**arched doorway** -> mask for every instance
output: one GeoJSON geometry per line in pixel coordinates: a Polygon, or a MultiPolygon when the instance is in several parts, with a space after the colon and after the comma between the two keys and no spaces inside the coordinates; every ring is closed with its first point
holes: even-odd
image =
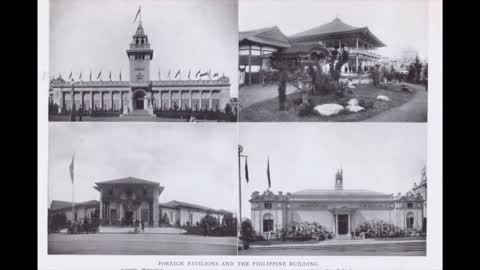
{"type": "Polygon", "coordinates": [[[266,213],[263,217],[263,232],[268,232],[273,231],[274,222],[273,221],[273,215],[269,213],[266,213]]]}
{"type": "Polygon", "coordinates": [[[136,90],[133,94],[133,109],[136,110],[144,110],[145,108],[145,100],[146,92],[143,90],[136,90]]]}
{"type": "Polygon", "coordinates": [[[407,228],[409,229],[413,229],[414,227],[414,213],[410,212],[407,215],[406,221],[407,223],[407,228]]]}

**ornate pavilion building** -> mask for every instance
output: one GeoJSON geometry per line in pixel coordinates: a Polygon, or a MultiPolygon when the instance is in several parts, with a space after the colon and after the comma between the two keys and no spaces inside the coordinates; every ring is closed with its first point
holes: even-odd
{"type": "Polygon", "coordinates": [[[208,72],[193,74],[187,79],[150,80],[150,62],[153,58],[154,52],[140,22],[126,52],[130,65],[130,81],[121,80],[121,74],[118,81],[111,80],[111,73],[108,81],[101,80],[101,73],[97,76],[100,80],[95,81],[90,77],[88,81],[67,81],[60,77],[51,81],[49,93],[50,102],[58,105],[60,111],[71,111],[73,103],[76,110],[82,106],[83,110],[108,110],[119,111],[126,114],[136,111],[143,111],[153,114],[154,110],[160,108],[165,109],[176,108],[180,109],[205,110],[216,109],[223,111],[230,98],[230,85],[229,78],[217,73],[213,75],[208,72]]]}
{"type": "Polygon", "coordinates": [[[111,225],[132,224],[135,219],[142,220],[148,225],[156,227],[160,225],[160,218],[166,215],[168,218],[168,225],[191,225],[195,226],[205,215],[209,214],[215,216],[221,223],[225,215],[234,215],[230,212],[225,210],[218,210],[199,205],[174,200],[166,203],[159,203],[159,197],[165,188],[156,182],[130,177],[98,182],[94,188],[99,191],[100,199],[99,201],[94,200],[80,203],[75,203],[74,208],[76,214],[72,215],[72,203],[70,202],[53,200],[49,209],[49,216],[60,213],[65,214],[67,220],[76,220],[80,221],[86,218],[92,218],[96,212],[101,219],[103,225],[111,225]]]}
{"type": "Polygon", "coordinates": [[[336,47],[344,47],[349,53],[349,61],[342,68],[342,72],[344,76],[362,71],[366,71],[377,64],[381,57],[377,52],[378,48],[387,46],[371,32],[368,27],[357,27],[346,24],[337,17],[333,21],[299,33],[286,37],[277,26],[241,32],[239,34],[239,68],[244,80],[240,84],[250,85],[254,83],[263,83],[265,79],[264,72],[268,67],[269,58],[272,53],[286,51],[305,46],[305,44],[321,44],[332,51],[336,47]]]}
{"type": "Polygon", "coordinates": [[[256,234],[265,236],[270,233],[303,223],[316,223],[335,233],[338,238],[350,238],[350,234],[356,227],[365,222],[380,220],[404,229],[422,229],[422,221],[425,215],[424,208],[425,198],[421,195],[410,192],[405,195],[386,194],[374,191],[347,189],[343,189],[343,171],[338,171],[336,175],[334,189],[330,190],[322,190],[310,189],[284,194],[280,191],[277,195],[268,190],[261,194],[257,191],[253,192],[250,200],[251,206],[251,221],[256,234]]]}

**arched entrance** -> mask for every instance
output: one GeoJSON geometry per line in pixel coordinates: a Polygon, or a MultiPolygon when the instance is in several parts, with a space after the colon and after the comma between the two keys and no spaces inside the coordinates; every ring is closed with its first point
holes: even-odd
{"type": "Polygon", "coordinates": [[[273,221],[273,215],[269,213],[266,213],[263,217],[263,232],[268,232],[273,231],[274,222],[273,221]]]}
{"type": "Polygon", "coordinates": [[[410,212],[407,215],[407,228],[409,229],[413,229],[414,227],[414,213],[410,212]]]}
{"type": "Polygon", "coordinates": [[[133,94],[133,109],[136,110],[142,110],[146,109],[145,106],[145,100],[146,92],[143,90],[136,90],[133,94]]]}

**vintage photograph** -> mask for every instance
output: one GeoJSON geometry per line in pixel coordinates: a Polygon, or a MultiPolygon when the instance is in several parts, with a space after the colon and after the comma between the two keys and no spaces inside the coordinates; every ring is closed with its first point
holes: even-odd
{"type": "Polygon", "coordinates": [[[237,219],[234,195],[237,134],[235,125],[206,125],[194,126],[171,123],[141,123],[120,124],[116,123],[49,123],[48,199],[48,254],[131,255],[237,255],[237,219]]]}
{"type": "Polygon", "coordinates": [[[429,9],[430,0],[399,1],[364,0],[335,1],[331,0],[319,1],[309,0],[273,1],[239,0],[239,121],[250,122],[294,122],[315,121],[356,122],[360,121],[377,122],[427,122],[428,49],[429,9]]]}
{"type": "Polygon", "coordinates": [[[136,1],[94,0],[50,0],[50,85],[48,90],[49,100],[49,121],[179,121],[190,122],[205,121],[228,122],[237,121],[237,99],[238,85],[231,83],[237,81],[238,45],[236,41],[238,33],[237,22],[237,0],[218,1],[212,0],[193,1],[183,0],[167,0],[163,1],[147,0],[136,1]]]}
{"type": "Polygon", "coordinates": [[[317,125],[296,125],[294,129],[278,124],[241,124],[238,155],[239,177],[239,216],[242,221],[239,242],[239,255],[257,256],[270,255],[282,256],[317,255],[342,256],[426,256],[427,236],[427,147],[426,124],[382,124],[354,125],[337,123],[317,125]]]}

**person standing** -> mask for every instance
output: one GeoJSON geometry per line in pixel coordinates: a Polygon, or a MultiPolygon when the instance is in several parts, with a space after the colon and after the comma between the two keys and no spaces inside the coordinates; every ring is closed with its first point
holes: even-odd
{"type": "Polygon", "coordinates": [[[142,218],[141,223],[141,227],[143,233],[144,231],[144,221],[142,218]]]}

